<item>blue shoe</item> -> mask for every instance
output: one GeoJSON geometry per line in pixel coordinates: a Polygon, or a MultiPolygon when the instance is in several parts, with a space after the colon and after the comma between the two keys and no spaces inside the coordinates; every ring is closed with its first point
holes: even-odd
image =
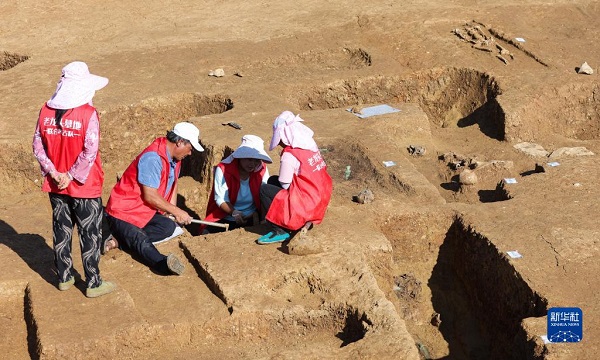
{"type": "Polygon", "coordinates": [[[275,234],[272,232],[270,232],[260,237],[257,241],[258,244],[268,244],[284,242],[290,238],[290,234],[286,232],[279,234],[275,234]]]}
{"type": "Polygon", "coordinates": [[[270,237],[274,235],[274,233],[275,232],[271,231],[266,234],[261,236],[257,241],[258,243],[262,243],[266,240],[270,238],[270,237]]]}

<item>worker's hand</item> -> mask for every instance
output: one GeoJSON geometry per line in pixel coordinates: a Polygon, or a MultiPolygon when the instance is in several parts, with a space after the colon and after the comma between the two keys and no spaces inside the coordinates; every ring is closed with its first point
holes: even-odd
{"type": "Polygon", "coordinates": [[[71,178],[68,173],[63,173],[62,176],[62,181],[59,185],[58,183],[58,189],[61,190],[66,189],[73,180],[71,178]]]}
{"type": "Polygon", "coordinates": [[[172,214],[175,218],[175,221],[179,224],[184,225],[188,225],[192,222],[192,217],[185,211],[178,208],[176,212],[172,214]]]}
{"type": "Polygon", "coordinates": [[[50,175],[52,179],[60,190],[66,189],[70,183],[71,182],[71,178],[69,177],[67,173],[61,173],[57,171],[53,171],[50,175]]]}
{"type": "Polygon", "coordinates": [[[57,171],[53,171],[49,173],[49,174],[51,178],[56,185],[59,185],[61,181],[61,173],[60,173],[57,171]]]}
{"type": "Polygon", "coordinates": [[[243,214],[241,211],[237,210],[233,210],[232,214],[231,215],[235,220],[238,225],[241,225],[246,223],[246,221],[243,216],[243,214]]]}

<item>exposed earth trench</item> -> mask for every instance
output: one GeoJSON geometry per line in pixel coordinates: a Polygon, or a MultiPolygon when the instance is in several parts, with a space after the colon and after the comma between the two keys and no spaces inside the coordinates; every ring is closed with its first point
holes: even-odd
{"type": "MultiPolygon", "coordinates": [[[[225,39],[221,42],[168,42],[151,51],[144,49],[116,50],[87,60],[92,72],[110,77],[111,85],[97,93],[94,101],[101,115],[101,155],[106,176],[103,198],[105,203],[118,175],[147,144],[183,119],[199,126],[204,150],[183,160],[177,204],[196,218],[203,218],[214,166],[236,148],[243,134],[258,134],[269,144],[272,119],[286,108],[300,114],[312,129],[334,182],[333,196],[324,223],[282,245],[258,246],[254,240],[266,230],[262,225],[214,235],[201,235],[196,226],[188,226],[184,235],[158,246],[162,253],[179,253],[187,265],[183,277],[161,277],[124,251],[114,250],[101,258],[102,276],[119,284],[117,292],[98,299],[85,299],[77,235],[72,249],[78,281],[74,290],[58,292],[53,267],[51,211],[47,195],[40,191],[41,176],[30,148],[37,108],[53,90],[52,82],[64,61],[44,59],[17,46],[0,53],[0,85],[7,97],[0,104],[3,149],[0,153],[0,178],[6,196],[0,203],[0,328],[5,329],[1,357],[16,359],[192,358],[213,359],[587,359],[600,350],[593,325],[598,312],[598,280],[585,274],[594,273],[600,230],[595,222],[598,166],[594,162],[600,147],[600,86],[596,80],[575,81],[564,60],[571,49],[554,49],[562,55],[550,56],[549,43],[541,40],[529,49],[501,31],[516,23],[486,14],[485,21],[464,21],[456,9],[434,21],[422,14],[416,33],[407,25],[396,31],[394,19],[363,14],[330,28],[331,34],[296,31],[292,35],[252,41],[225,39]],[[568,347],[544,343],[547,310],[555,306],[580,306],[586,314],[584,342],[568,347]],[[507,66],[487,51],[474,49],[455,35],[457,29],[471,30],[477,25],[514,55],[507,66]],[[394,106],[398,112],[361,119],[351,111],[379,104],[394,106]],[[515,144],[542,144],[547,153],[540,155],[517,150],[515,144]],[[29,101],[24,107],[28,120],[19,123],[9,105],[29,101]],[[225,78],[213,78],[205,75],[221,63],[230,63],[225,78]],[[35,87],[26,82],[44,72],[48,66],[55,72],[35,87]],[[367,188],[375,195],[372,203],[357,203],[356,195],[367,188]],[[232,120],[242,125],[241,131],[222,125],[232,120]],[[523,258],[510,258],[508,250],[520,250],[523,258]],[[401,38],[408,54],[397,53],[401,38]],[[431,40],[424,53],[423,38],[431,40]],[[164,69],[158,64],[174,61],[164,69]]],[[[600,15],[596,2],[581,2],[577,10],[559,3],[551,10],[541,7],[536,11],[554,19],[565,8],[573,19],[582,14],[600,15]]],[[[277,174],[279,154],[273,151],[269,171],[277,174]]],[[[574,29],[561,29],[569,39],[574,29]]]]}

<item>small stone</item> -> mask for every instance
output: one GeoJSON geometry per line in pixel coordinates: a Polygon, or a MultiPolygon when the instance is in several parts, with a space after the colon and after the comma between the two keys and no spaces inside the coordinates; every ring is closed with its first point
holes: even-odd
{"type": "Polygon", "coordinates": [[[210,76],[217,77],[223,77],[225,74],[224,70],[221,68],[217,68],[219,69],[211,70],[208,75],[210,76]]]}
{"type": "Polygon", "coordinates": [[[371,203],[374,199],[374,195],[370,189],[363,189],[358,195],[354,196],[354,201],[361,204],[366,204],[371,203]]]}
{"type": "Polygon", "coordinates": [[[324,250],[319,241],[305,230],[303,229],[289,242],[288,246],[288,251],[290,255],[303,256],[314,254],[322,253],[324,250]]]}
{"type": "Polygon", "coordinates": [[[222,123],[223,126],[230,126],[236,129],[240,130],[242,129],[241,125],[237,124],[239,123],[233,122],[228,122],[226,123],[222,123]]]}
{"type": "Polygon", "coordinates": [[[420,301],[421,297],[422,287],[421,281],[416,278],[412,273],[407,273],[399,276],[394,277],[394,285],[393,289],[399,299],[404,300],[415,300],[420,301]]]}
{"type": "Polygon", "coordinates": [[[422,146],[416,145],[409,145],[408,150],[409,154],[416,156],[422,156],[426,153],[426,149],[422,146]]]}
{"type": "Polygon", "coordinates": [[[593,70],[587,63],[588,62],[584,62],[579,68],[577,71],[578,74],[585,74],[589,75],[593,74],[594,71],[593,70]]]}
{"type": "Polygon", "coordinates": [[[459,178],[459,180],[460,184],[465,185],[472,185],[476,184],[478,180],[476,175],[475,172],[467,169],[465,169],[460,173],[459,178]]]}
{"type": "Polygon", "coordinates": [[[534,157],[547,157],[549,154],[549,152],[545,150],[542,146],[534,143],[524,142],[522,142],[517,144],[513,145],[514,148],[534,157]]]}
{"type": "Polygon", "coordinates": [[[591,151],[584,147],[563,147],[553,151],[549,156],[550,159],[561,158],[559,157],[568,156],[591,156],[595,154],[591,151]]]}
{"type": "Polygon", "coordinates": [[[441,316],[439,313],[435,312],[432,315],[431,320],[431,324],[436,327],[439,327],[441,323],[441,316]]]}

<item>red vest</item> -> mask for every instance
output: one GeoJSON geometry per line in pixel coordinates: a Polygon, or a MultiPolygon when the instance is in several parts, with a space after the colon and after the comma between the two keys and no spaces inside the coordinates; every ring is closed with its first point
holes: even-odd
{"type": "Polygon", "coordinates": [[[163,137],[157,139],[141,153],[136,158],[125,171],[120,179],[112,190],[106,208],[107,213],[114,217],[127,222],[143,229],[158,210],[145,203],[142,198],[142,192],[140,183],[138,181],[138,164],[142,155],[147,152],[157,152],[162,160],[162,170],[158,192],[165,200],[170,201],[177,183],[182,162],[178,162],[175,169],[175,179],[169,193],[165,193],[168,181],[170,166],[166,147],[167,139],[163,137]]]}
{"type": "Polygon", "coordinates": [[[294,177],[288,189],[279,191],[275,197],[266,215],[267,220],[281,227],[291,230],[299,230],[308,220],[318,225],[323,219],[331,197],[332,189],[332,180],[327,172],[325,163],[319,151],[315,152],[309,150],[287,147],[283,149],[282,153],[289,152],[300,161],[299,175],[294,177]]]}
{"type": "MultiPolygon", "coordinates": [[[[91,116],[96,112],[95,108],[87,104],[68,110],[61,119],[61,128],[56,127],[55,110],[45,104],[41,110],[38,121],[41,137],[46,153],[58,172],[65,173],[71,168],[84,148],[85,137],[91,116]]],[[[85,183],[81,184],[76,180],[71,181],[66,189],[60,191],[48,173],[44,179],[42,191],[67,195],[78,198],[101,198],[104,175],[99,152],[96,157],[85,183]]]]}
{"type": "MultiPolygon", "coordinates": [[[[217,165],[223,173],[226,184],[227,184],[230,203],[235,205],[240,186],[240,179],[238,165],[238,159],[234,159],[231,163],[227,164],[221,163],[217,165]]],[[[262,183],[262,179],[266,171],[266,167],[264,162],[262,168],[259,172],[251,172],[249,179],[249,184],[255,206],[260,211],[261,208],[259,195],[260,187],[262,183]]],[[[221,210],[214,199],[214,184],[213,184],[207,208],[205,221],[217,221],[226,217],[228,214],[221,210]]]]}

